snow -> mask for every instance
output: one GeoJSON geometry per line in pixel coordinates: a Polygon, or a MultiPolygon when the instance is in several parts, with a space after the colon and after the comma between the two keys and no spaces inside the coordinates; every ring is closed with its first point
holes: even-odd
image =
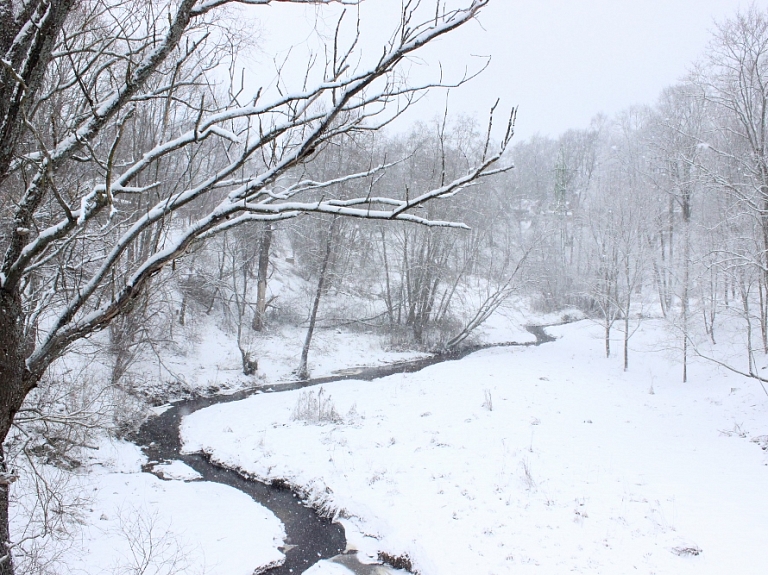
{"type": "Polygon", "coordinates": [[[309,569],[304,572],[305,575],[349,575],[353,573],[352,571],[341,565],[328,561],[323,561],[317,563],[309,569]]]}
{"type": "Polygon", "coordinates": [[[322,560],[317,563],[304,572],[305,575],[348,575],[352,574],[363,575],[407,575],[406,571],[393,569],[385,565],[377,564],[373,561],[368,560],[355,553],[346,553],[332,558],[328,560],[322,560]]]}
{"type": "MultiPolygon", "coordinates": [[[[450,573],[578,573],[762,574],[768,561],[765,537],[768,532],[768,457],[753,440],[768,434],[768,400],[756,383],[701,361],[691,363],[688,383],[682,385],[674,351],[659,351],[658,341],[669,338],[660,322],[646,321],[633,337],[629,372],[622,372],[620,359],[603,359],[599,326],[584,322],[549,329],[560,340],[537,347],[492,349],[476,353],[460,361],[439,364],[413,374],[399,374],[373,382],[347,381],[324,385],[344,423],[317,426],[290,419],[301,391],[257,395],[242,401],[210,407],[185,418],[182,429],[186,450],[210,452],[215,460],[266,479],[283,478],[304,490],[313,504],[334,510],[363,538],[376,543],[365,552],[372,556],[375,549],[395,556],[407,554],[422,575],[450,573]]],[[[323,565],[312,573],[343,573],[334,566],[323,565]]]]}
{"type": "MultiPolygon", "coordinates": [[[[92,493],[84,514],[82,533],[60,559],[70,574],[89,574],[134,572],[138,564],[146,560],[149,565],[147,573],[163,573],[180,572],[187,574],[251,575],[256,568],[282,562],[284,556],[277,548],[282,545],[284,534],[283,526],[272,513],[256,503],[248,496],[232,488],[213,483],[164,480],[140,471],[145,459],[138,448],[129,443],[104,441],[90,464],[91,473],[83,477],[84,491],[92,493]]],[[[194,471],[178,462],[161,467],[165,478],[192,479],[194,471]]]]}
{"type": "Polygon", "coordinates": [[[177,460],[172,462],[156,464],[152,466],[152,472],[161,478],[167,480],[193,481],[202,479],[202,475],[182,462],[177,460]]]}
{"type": "MultiPolygon", "coordinates": [[[[292,418],[300,396],[320,389],[258,394],[246,400],[210,407],[185,418],[182,431],[186,450],[210,452],[215,460],[265,479],[283,478],[306,494],[311,504],[334,513],[345,529],[349,554],[319,562],[307,574],[401,573],[376,564],[379,552],[408,557],[422,575],[453,573],[551,573],[762,574],[768,561],[768,493],[763,487],[768,477],[768,399],[758,383],[700,360],[690,362],[688,384],[680,383],[679,352],[672,343],[674,333],[661,321],[645,320],[631,340],[630,371],[621,371],[621,358],[604,359],[601,327],[585,321],[547,329],[560,339],[540,346],[490,349],[413,373],[367,382],[353,380],[323,385],[342,421],[319,425],[292,418]]],[[[147,460],[135,446],[121,442],[104,442],[78,481],[89,497],[81,535],[60,559],[70,573],[125,572],[135,561],[130,544],[154,541],[154,565],[187,573],[245,573],[281,560],[284,530],[273,514],[234,489],[201,481],[198,472],[178,461],[152,465],[152,474],[140,472],[147,460]]],[[[165,359],[165,366],[199,391],[232,390],[288,380],[300,349],[302,329],[282,326],[252,343],[261,360],[259,378],[239,375],[239,353],[232,339],[212,322],[201,321],[184,355],[165,359]]],[[[375,334],[320,329],[309,360],[315,376],[422,355],[381,350],[383,341],[375,334]]],[[[553,324],[577,312],[535,316],[520,301],[482,325],[479,337],[486,342],[532,341],[522,324],[553,324]]],[[[722,328],[718,346],[700,346],[735,363],[741,355],[737,335],[722,328]]]]}

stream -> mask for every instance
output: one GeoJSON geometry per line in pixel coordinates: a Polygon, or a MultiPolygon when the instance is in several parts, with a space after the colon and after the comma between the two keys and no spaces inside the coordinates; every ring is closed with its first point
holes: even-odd
{"type": "Polygon", "coordinates": [[[523,347],[539,345],[556,340],[545,331],[545,326],[530,326],[525,329],[536,337],[535,341],[522,343],[513,342],[472,346],[415,360],[379,366],[345,369],[329,376],[250,389],[231,394],[188,399],[175,402],[164,412],[147,420],[141,427],[134,440],[143,450],[149,461],[144,470],[150,471],[154,463],[180,460],[199,473],[204,480],[231,486],[249,495],[257,502],[271,510],[283,524],[286,534],[285,544],[282,550],[287,558],[283,564],[265,571],[269,575],[296,575],[304,572],[321,559],[332,559],[360,575],[373,575],[378,572],[376,566],[362,564],[352,555],[344,555],[346,543],[343,527],[330,519],[319,515],[301,501],[299,495],[280,482],[264,483],[248,479],[236,472],[216,465],[202,454],[182,454],[179,426],[183,417],[211,405],[241,400],[258,392],[271,393],[293,390],[333,382],[352,379],[370,381],[398,373],[412,373],[438,363],[459,360],[479,350],[500,347],[523,347]]]}

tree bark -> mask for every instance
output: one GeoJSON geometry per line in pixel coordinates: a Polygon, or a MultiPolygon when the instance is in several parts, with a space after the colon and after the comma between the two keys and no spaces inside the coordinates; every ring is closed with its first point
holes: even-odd
{"type": "Polygon", "coordinates": [[[0,289],[0,439],[0,493],[0,541],[3,547],[0,556],[4,558],[0,564],[0,575],[13,575],[14,569],[10,548],[9,506],[10,484],[12,480],[4,454],[3,443],[7,437],[15,415],[20,408],[26,395],[34,386],[35,380],[26,368],[22,305],[19,294],[0,289]]]}

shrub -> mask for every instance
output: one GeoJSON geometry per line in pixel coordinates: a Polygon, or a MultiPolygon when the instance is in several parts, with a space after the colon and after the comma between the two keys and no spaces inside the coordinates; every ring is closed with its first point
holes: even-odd
{"type": "Polygon", "coordinates": [[[338,423],[343,423],[343,420],[337,411],[333,403],[330,395],[321,387],[316,395],[313,391],[305,391],[301,393],[293,410],[291,417],[292,420],[313,424],[338,423]]]}

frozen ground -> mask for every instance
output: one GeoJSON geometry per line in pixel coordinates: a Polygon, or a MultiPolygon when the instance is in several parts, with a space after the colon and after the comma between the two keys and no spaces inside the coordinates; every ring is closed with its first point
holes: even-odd
{"type": "Polygon", "coordinates": [[[758,442],[768,434],[768,400],[758,384],[702,362],[692,363],[688,384],[682,384],[674,352],[659,350],[658,342],[669,338],[660,324],[648,321],[634,337],[630,372],[623,373],[618,359],[604,360],[599,328],[586,321],[549,330],[562,339],[539,347],[486,350],[461,360],[373,382],[346,381],[324,386],[343,421],[318,426],[291,419],[302,392],[261,394],[244,401],[212,407],[188,417],[182,426],[187,450],[211,452],[216,460],[264,478],[285,478],[306,490],[315,503],[334,510],[356,529],[361,552],[407,555],[423,575],[529,573],[620,573],[762,575],[768,562],[768,458],[758,442]]]}

